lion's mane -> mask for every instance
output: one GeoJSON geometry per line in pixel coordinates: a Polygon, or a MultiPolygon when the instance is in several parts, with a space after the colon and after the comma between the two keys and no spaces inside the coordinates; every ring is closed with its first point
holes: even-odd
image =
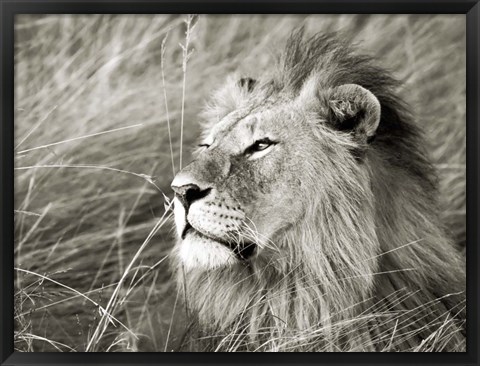
{"type": "MultiPolygon", "coordinates": [[[[381,119],[375,139],[370,145],[367,158],[359,160],[357,166],[346,167],[330,160],[330,171],[318,172],[318,180],[333,177],[331,189],[324,192],[308,192],[294,193],[319,197],[306,207],[303,220],[290,227],[279,239],[279,247],[287,248],[281,260],[269,261],[265,259],[209,271],[185,271],[178,265],[179,288],[185,291],[185,303],[197,329],[196,340],[204,337],[203,350],[346,351],[403,351],[408,350],[465,351],[465,285],[464,260],[446,234],[439,217],[437,202],[438,193],[435,173],[424,152],[424,141],[406,106],[395,92],[398,83],[369,58],[354,54],[348,44],[331,35],[318,35],[304,41],[303,31],[297,31],[290,38],[276,71],[261,83],[271,94],[296,95],[311,75],[318,75],[324,85],[358,84],[372,92],[381,103],[381,119]]],[[[213,99],[208,112],[217,119],[237,107],[236,92],[224,90],[213,99]]],[[[315,164],[316,156],[308,157],[310,164],[315,164]]]]}

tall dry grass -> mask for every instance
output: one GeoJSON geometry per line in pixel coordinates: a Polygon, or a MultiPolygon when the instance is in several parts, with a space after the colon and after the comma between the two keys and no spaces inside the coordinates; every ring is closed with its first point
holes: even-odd
{"type": "Polygon", "coordinates": [[[19,351],[177,351],[188,325],[168,264],[168,255],[173,242],[169,184],[175,172],[189,160],[189,149],[199,132],[198,113],[211,92],[231,73],[256,77],[273,67],[275,54],[295,27],[305,25],[308,32],[341,31],[354,42],[362,42],[359,49],[377,56],[380,63],[404,81],[403,95],[410,102],[420,124],[425,128],[432,158],[440,172],[442,216],[460,246],[465,242],[465,16],[382,15],[368,16],[333,15],[317,16],[219,16],[61,15],[23,16],[17,16],[15,51],[15,318],[15,348],[19,351]]]}

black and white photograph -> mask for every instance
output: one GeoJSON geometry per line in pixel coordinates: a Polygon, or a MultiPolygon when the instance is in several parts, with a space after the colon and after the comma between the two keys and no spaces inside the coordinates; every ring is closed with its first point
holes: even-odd
{"type": "Polygon", "coordinates": [[[14,352],[467,352],[466,255],[466,15],[457,14],[17,14],[14,29],[14,352]]]}

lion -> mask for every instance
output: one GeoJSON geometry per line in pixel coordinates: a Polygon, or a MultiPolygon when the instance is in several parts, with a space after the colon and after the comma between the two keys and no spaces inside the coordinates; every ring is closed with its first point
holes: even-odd
{"type": "Polygon", "coordinates": [[[465,259],[456,249],[440,221],[437,202],[437,177],[424,149],[425,142],[420,129],[414,122],[408,107],[396,93],[399,83],[369,57],[359,54],[338,35],[315,35],[307,40],[302,29],[292,32],[280,61],[273,72],[259,80],[230,78],[214,95],[205,112],[202,139],[193,161],[177,174],[173,181],[175,224],[179,239],[174,249],[174,259],[179,289],[183,290],[186,307],[194,322],[196,350],[239,351],[466,351],[465,259]]]}

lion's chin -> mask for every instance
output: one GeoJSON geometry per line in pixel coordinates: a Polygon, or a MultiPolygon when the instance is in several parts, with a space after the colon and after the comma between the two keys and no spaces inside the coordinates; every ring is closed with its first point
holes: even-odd
{"type": "Polygon", "coordinates": [[[238,259],[231,249],[220,243],[208,238],[201,236],[194,232],[189,232],[180,243],[178,254],[181,261],[186,269],[202,269],[207,270],[230,266],[238,263],[238,259]]]}

